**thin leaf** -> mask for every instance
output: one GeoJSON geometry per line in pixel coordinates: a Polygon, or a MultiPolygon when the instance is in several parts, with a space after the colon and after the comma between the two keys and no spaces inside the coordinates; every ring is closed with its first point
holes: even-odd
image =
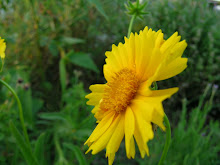
{"type": "Polygon", "coordinates": [[[48,120],[58,120],[65,121],[66,119],[64,115],[61,114],[63,113],[59,113],[53,112],[55,113],[42,113],[38,116],[40,116],[40,118],[48,120]]]}
{"type": "Polygon", "coordinates": [[[29,148],[27,144],[24,140],[22,136],[12,122],[10,122],[10,128],[11,132],[15,138],[16,140],[16,142],[24,157],[26,161],[29,165],[38,165],[37,159],[36,158],[33,154],[31,148],[29,148]]]}
{"type": "Polygon", "coordinates": [[[73,151],[80,165],[88,165],[88,164],[84,155],[80,149],[79,147],[69,143],[64,143],[64,146],[68,148],[73,151]]]}
{"type": "Polygon", "coordinates": [[[44,160],[45,146],[44,148],[45,144],[45,133],[42,133],[38,138],[35,144],[35,147],[34,154],[37,159],[41,165],[45,164],[44,161],[46,160],[44,160]]]}
{"type": "Polygon", "coordinates": [[[88,0],[91,4],[95,6],[96,8],[105,18],[106,19],[108,20],[109,19],[104,10],[100,1],[98,0],[88,0]]]}
{"type": "Polygon", "coordinates": [[[64,37],[62,38],[62,42],[64,42],[66,44],[73,45],[74,44],[85,43],[85,40],[77,38],[69,37],[64,37]]]}
{"type": "Polygon", "coordinates": [[[66,71],[64,58],[62,58],[59,62],[59,67],[60,81],[63,94],[66,88],[66,71]]]}
{"type": "Polygon", "coordinates": [[[25,90],[21,89],[18,94],[19,94],[19,98],[20,98],[24,113],[24,117],[29,126],[31,126],[32,129],[34,125],[33,118],[32,103],[32,92],[30,87],[29,87],[25,90]]]}

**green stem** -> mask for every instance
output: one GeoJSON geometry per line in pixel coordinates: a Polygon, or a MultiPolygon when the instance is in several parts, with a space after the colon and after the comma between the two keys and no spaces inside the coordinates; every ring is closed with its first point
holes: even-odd
{"type": "Polygon", "coordinates": [[[134,19],[136,18],[136,14],[135,14],[133,15],[132,16],[132,17],[130,21],[128,32],[127,37],[128,39],[130,36],[130,35],[133,25],[134,19]]]}
{"type": "Polygon", "coordinates": [[[30,143],[28,135],[27,130],[24,123],[23,111],[21,103],[19,98],[16,93],[11,86],[4,81],[0,79],[0,83],[1,83],[5,86],[11,91],[15,98],[17,102],[19,110],[19,116],[23,131],[23,133],[25,137],[27,143],[30,147],[30,143]]]}
{"type": "Polygon", "coordinates": [[[158,164],[158,165],[162,165],[165,159],[170,145],[171,139],[171,130],[169,121],[166,115],[166,113],[164,119],[164,120],[166,128],[166,141],[163,151],[161,158],[158,164]]]}

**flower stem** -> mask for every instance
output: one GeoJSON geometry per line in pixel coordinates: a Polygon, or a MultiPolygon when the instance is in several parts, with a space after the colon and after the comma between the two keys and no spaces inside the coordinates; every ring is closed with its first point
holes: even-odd
{"type": "Polygon", "coordinates": [[[166,115],[165,113],[164,120],[166,128],[166,141],[163,151],[161,158],[158,164],[158,165],[162,165],[165,159],[170,145],[171,139],[171,130],[169,121],[166,115]]]}
{"type": "Polygon", "coordinates": [[[19,110],[19,115],[21,126],[22,124],[23,133],[25,137],[27,143],[30,147],[30,143],[26,127],[24,123],[23,111],[21,103],[19,98],[16,93],[11,86],[4,81],[0,79],[0,83],[1,83],[5,86],[11,91],[15,98],[17,102],[19,110]]]}
{"type": "Polygon", "coordinates": [[[133,15],[132,16],[132,17],[130,21],[128,32],[127,37],[128,39],[130,36],[130,35],[133,25],[134,19],[136,18],[136,14],[135,14],[133,15]]]}

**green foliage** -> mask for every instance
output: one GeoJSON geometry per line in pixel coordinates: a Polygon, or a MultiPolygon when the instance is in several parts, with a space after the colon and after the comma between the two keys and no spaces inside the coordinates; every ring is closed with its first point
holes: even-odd
{"type": "Polygon", "coordinates": [[[73,151],[76,156],[76,158],[78,161],[80,165],[87,165],[88,164],[84,155],[80,149],[80,148],[76,146],[71,144],[70,142],[70,144],[66,143],[64,143],[64,146],[68,148],[73,151]]]}
{"type": "Polygon", "coordinates": [[[92,60],[90,56],[89,55],[85,53],[79,52],[77,52],[77,53],[72,51],[68,53],[67,56],[67,60],[72,63],[76,65],[80,66],[93,71],[97,73],[99,73],[99,71],[95,64],[92,60]]]}
{"type": "Polygon", "coordinates": [[[38,163],[36,159],[33,155],[31,149],[25,141],[22,136],[12,122],[10,122],[10,127],[12,134],[16,140],[16,143],[19,148],[21,151],[24,157],[28,164],[38,165],[38,163]]]}
{"type": "MultiPolygon", "coordinates": [[[[25,141],[19,119],[19,115],[16,101],[11,93],[4,87],[0,85],[0,164],[29,164],[38,163],[43,165],[52,164],[62,165],[67,164],[108,164],[103,151],[95,156],[84,154],[87,148],[84,143],[91,133],[95,126],[95,120],[91,112],[91,107],[87,106],[85,97],[91,84],[105,82],[102,73],[102,67],[104,63],[105,51],[110,50],[113,43],[117,44],[122,41],[127,32],[130,16],[125,14],[125,1],[97,0],[12,0],[14,1],[4,0],[0,2],[0,31],[1,37],[6,39],[7,45],[5,62],[1,78],[12,86],[20,98],[24,113],[25,125],[28,129],[29,136],[31,143],[29,147],[25,141]]],[[[165,163],[169,165],[190,164],[219,164],[218,155],[220,151],[219,141],[219,121],[215,121],[220,106],[217,100],[220,96],[219,89],[216,93],[216,97],[212,94],[209,102],[207,96],[211,93],[209,89],[203,96],[201,90],[209,84],[220,84],[219,69],[220,63],[219,56],[220,22],[219,14],[211,9],[206,0],[183,0],[179,1],[173,0],[151,0],[145,8],[146,1],[140,4],[149,14],[141,20],[135,20],[133,31],[138,31],[147,25],[155,30],[162,29],[166,39],[177,30],[185,41],[189,44],[184,54],[189,58],[188,68],[179,76],[158,84],[159,88],[178,86],[180,90],[179,94],[169,100],[170,103],[165,105],[165,110],[172,124],[172,141],[165,163]],[[182,98],[182,109],[180,107],[182,98]]],[[[115,164],[157,164],[161,155],[166,134],[158,130],[154,139],[149,144],[150,156],[142,160],[138,151],[135,160],[127,160],[123,141],[116,155],[115,164]]]]}
{"type": "Polygon", "coordinates": [[[108,20],[108,17],[105,12],[102,6],[102,5],[99,0],[88,0],[88,2],[95,6],[97,9],[105,18],[106,19],[108,20]]]}
{"type": "Polygon", "coordinates": [[[39,163],[39,164],[43,165],[46,164],[45,158],[44,155],[46,151],[45,150],[46,146],[45,148],[46,142],[45,144],[46,139],[46,135],[47,134],[43,133],[37,138],[34,149],[34,154],[37,159],[39,163]]]}

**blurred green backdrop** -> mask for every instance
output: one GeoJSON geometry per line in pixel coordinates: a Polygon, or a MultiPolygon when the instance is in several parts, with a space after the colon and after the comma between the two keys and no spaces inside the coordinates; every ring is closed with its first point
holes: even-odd
{"type": "MultiPolygon", "coordinates": [[[[113,43],[117,45],[126,36],[130,17],[126,13],[124,4],[128,1],[121,0],[4,0],[0,0],[0,36],[6,40],[7,46],[4,70],[1,74],[1,79],[9,83],[17,92],[21,100],[24,110],[24,116],[34,154],[40,164],[44,165],[53,164],[61,165],[66,164],[107,164],[104,151],[94,156],[90,154],[84,155],[87,148],[83,144],[95,127],[95,119],[90,112],[92,107],[86,105],[85,95],[89,92],[88,88],[90,84],[105,83],[102,71],[102,67],[105,62],[105,51],[110,50],[113,43]]],[[[220,164],[219,156],[220,150],[220,145],[218,141],[220,137],[219,119],[220,99],[220,92],[216,89],[220,83],[220,11],[215,11],[210,3],[206,0],[150,0],[145,10],[150,13],[141,20],[135,20],[133,32],[137,32],[147,26],[155,30],[162,29],[166,39],[177,30],[189,45],[183,55],[189,58],[188,67],[183,73],[171,79],[158,83],[159,88],[179,87],[180,91],[170,99],[164,102],[165,111],[170,119],[172,128],[172,141],[165,164],[170,165],[195,165],[220,164]]],[[[0,85],[0,164],[4,165],[9,164],[27,164],[28,160],[24,157],[19,145],[9,130],[9,122],[13,121],[18,129],[21,130],[16,103],[11,93],[4,87],[0,85]]],[[[154,139],[150,144],[150,156],[142,160],[137,152],[135,160],[127,160],[123,142],[116,156],[115,164],[156,164],[159,160],[165,140],[165,134],[158,130],[154,139]]]]}

